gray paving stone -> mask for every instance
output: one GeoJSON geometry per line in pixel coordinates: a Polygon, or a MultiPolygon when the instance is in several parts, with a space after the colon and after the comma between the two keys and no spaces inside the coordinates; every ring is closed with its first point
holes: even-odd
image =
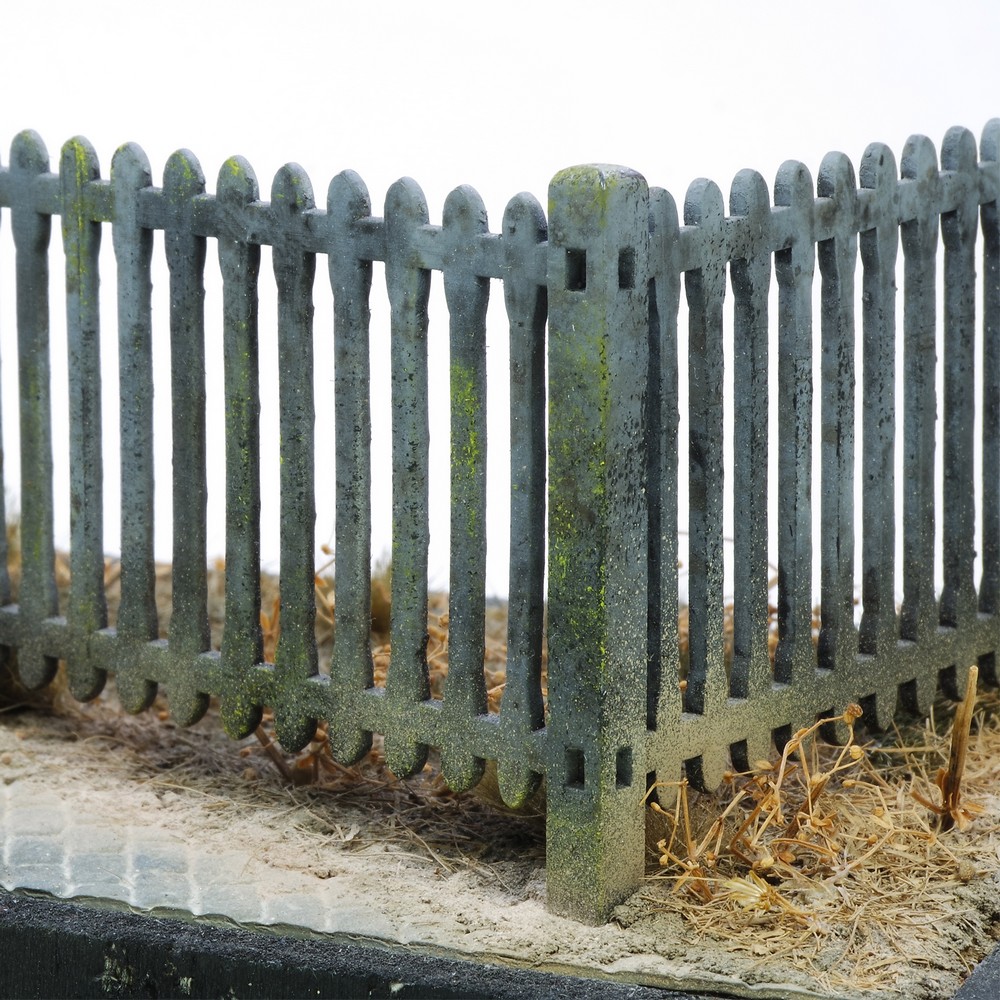
{"type": "Polygon", "coordinates": [[[3,853],[6,864],[14,870],[23,866],[42,863],[47,864],[58,864],[61,870],[65,855],[61,834],[54,836],[23,835],[17,834],[6,842],[3,853]]]}
{"type": "Polygon", "coordinates": [[[187,877],[181,874],[171,873],[158,875],[154,877],[137,879],[133,884],[127,900],[131,905],[141,909],[151,909],[162,907],[190,910],[192,899],[191,885],[187,877]]]}
{"type": "Polygon", "coordinates": [[[183,847],[174,847],[170,845],[146,844],[131,855],[131,865],[136,874],[142,877],[165,877],[175,874],[182,874],[186,877],[190,869],[190,854],[183,847]]]}
{"type": "Polygon", "coordinates": [[[120,882],[125,878],[125,860],[121,853],[115,852],[92,852],[67,853],[66,860],[69,877],[73,882],[82,882],[90,880],[101,881],[107,879],[113,879],[120,882]]]}
{"type": "Polygon", "coordinates": [[[125,842],[125,835],[119,830],[90,823],[74,823],[67,831],[65,841],[67,854],[72,857],[94,853],[113,853],[120,856],[125,842]]]}
{"type": "Polygon", "coordinates": [[[289,894],[270,899],[266,909],[267,923],[283,924],[302,927],[314,927],[322,921],[323,908],[315,898],[305,897],[298,894],[289,894]]]}
{"type": "Polygon", "coordinates": [[[67,898],[90,898],[128,902],[128,889],[118,877],[109,874],[104,879],[92,878],[69,882],[66,892],[67,898]]]}
{"type": "Polygon", "coordinates": [[[63,865],[60,860],[58,863],[38,863],[24,862],[13,865],[7,865],[0,869],[0,886],[8,890],[19,889],[29,889],[53,894],[59,896],[66,896],[67,882],[63,865]]]}
{"type": "Polygon", "coordinates": [[[270,922],[266,918],[266,912],[263,902],[257,894],[247,891],[246,886],[229,888],[220,886],[208,893],[202,893],[198,905],[191,910],[198,916],[218,916],[226,918],[236,923],[263,924],[270,922]]]}
{"type": "Polygon", "coordinates": [[[66,828],[67,816],[64,806],[39,805],[34,803],[30,805],[13,805],[7,809],[7,825],[21,835],[40,834],[38,835],[59,834],[66,828]]]}

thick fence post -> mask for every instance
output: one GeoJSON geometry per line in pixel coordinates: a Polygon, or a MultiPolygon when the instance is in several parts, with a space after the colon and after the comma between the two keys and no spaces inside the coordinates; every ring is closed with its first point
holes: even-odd
{"type": "Polygon", "coordinates": [[[549,334],[549,563],[549,731],[547,853],[549,908],[584,921],[603,922],[613,907],[636,889],[643,874],[646,710],[647,526],[644,441],[645,400],[648,371],[648,189],[642,176],[617,166],[583,166],[559,172],[550,185],[549,334]]]}

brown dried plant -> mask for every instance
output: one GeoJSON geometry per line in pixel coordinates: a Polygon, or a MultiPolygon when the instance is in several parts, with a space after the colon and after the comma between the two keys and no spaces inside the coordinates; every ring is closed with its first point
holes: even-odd
{"type": "Polygon", "coordinates": [[[932,802],[915,790],[911,792],[914,798],[938,816],[941,831],[947,831],[956,825],[960,831],[965,829],[971,821],[983,811],[980,805],[973,803],[961,804],[961,784],[965,769],[977,690],[978,666],[974,665],[969,670],[964,697],[956,709],[951,738],[948,767],[938,770],[935,781],[942,794],[942,802],[940,806],[932,802]]]}
{"type": "Polygon", "coordinates": [[[834,873],[843,847],[838,841],[835,816],[822,809],[821,799],[832,778],[857,769],[867,760],[865,750],[853,742],[854,725],[863,713],[858,705],[850,705],[837,720],[824,719],[795,733],[785,745],[778,762],[759,761],[749,773],[726,773],[724,780],[732,795],[704,834],[697,838],[693,834],[687,781],[659,784],[678,788],[673,812],[666,812],[654,799],[649,807],[667,820],[671,832],[657,844],[663,877],[675,880],[674,893],[684,890],[702,902],[728,898],[746,909],[780,909],[806,921],[809,915],[795,907],[780,891],[780,884],[820,873],[834,873]],[[847,725],[850,740],[821,765],[814,736],[833,720],[847,725]]]}
{"type": "MultiPolygon", "coordinates": [[[[909,723],[862,747],[852,741],[859,710],[853,705],[840,718],[853,736],[846,746],[832,746],[817,738],[821,724],[797,732],[774,761],[759,761],[748,773],[730,773],[714,793],[697,792],[680,781],[671,807],[649,803],[651,865],[640,900],[659,916],[641,918],[663,921],[663,933],[676,933],[676,919],[692,934],[753,969],[772,961],[787,963],[810,980],[841,996],[886,990],[891,995],[912,972],[917,948],[920,968],[953,968],[956,957],[965,970],[981,958],[994,936],[989,922],[1000,864],[1000,827],[997,823],[997,762],[1000,758],[1000,698],[992,690],[975,699],[977,671],[972,670],[962,703],[953,709],[942,696],[924,721],[909,723]]],[[[633,911],[623,907],[625,924],[634,923],[633,911]]]]}

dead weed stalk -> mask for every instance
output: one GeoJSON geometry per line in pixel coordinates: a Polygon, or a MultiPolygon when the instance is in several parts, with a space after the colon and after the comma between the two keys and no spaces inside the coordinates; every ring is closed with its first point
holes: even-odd
{"type": "Polygon", "coordinates": [[[896,733],[895,743],[858,745],[853,738],[861,707],[852,705],[836,720],[823,720],[794,734],[775,761],[760,761],[746,773],[727,773],[717,793],[695,793],[685,781],[667,784],[677,789],[673,805],[665,810],[654,798],[649,804],[651,823],[659,826],[655,860],[644,895],[659,911],[677,914],[688,925],[733,953],[744,952],[764,962],[783,954],[805,971],[828,982],[859,989],[890,987],[901,966],[892,956],[912,954],[918,938],[928,955],[940,946],[928,929],[946,927],[967,918],[968,902],[954,887],[1000,872],[1000,824],[973,821],[998,807],[996,760],[1000,754],[999,700],[994,692],[976,702],[977,669],[973,668],[951,725],[939,733],[933,715],[923,727],[896,733]],[[821,726],[840,720],[847,728],[849,740],[841,747],[817,739],[821,726]]]}

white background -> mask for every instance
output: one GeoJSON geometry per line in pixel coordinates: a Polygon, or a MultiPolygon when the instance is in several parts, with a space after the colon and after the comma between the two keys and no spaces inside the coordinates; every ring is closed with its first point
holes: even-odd
{"type": "MultiPolygon", "coordinates": [[[[1000,5],[993,0],[842,0],[838,3],[608,2],[369,2],[169,0],[165,3],[51,0],[45,4],[6,4],[0,20],[0,161],[6,162],[10,139],[24,127],[40,132],[55,165],[63,141],[81,133],[94,143],[106,178],[114,149],[135,140],[149,156],[157,185],[169,154],[185,146],[198,156],[212,192],[223,160],[237,152],[253,164],[266,200],[275,171],[287,160],[303,164],[322,206],[330,177],[347,167],[362,174],[379,215],[388,185],[407,174],[422,184],[435,224],[450,188],[468,182],[482,194],[495,232],[509,196],[527,189],[544,203],[549,178],[562,167],[592,161],[623,163],[682,201],[687,184],[700,175],[714,179],[727,196],[731,179],[743,166],[759,169],[770,185],[782,160],[795,157],[816,173],[826,151],[840,149],[857,165],[870,140],[886,141],[899,158],[907,136],[919,131],[939,145],[949,125],[964,124],[978,136],[987,119],[1000,114],[1000,5]]],[[[491,405],[489,590],[506,592],[505,409],[505,331],[501,289],[494,285],[490,313],[491,405]]],[[[333,538],[332,406],[322,387],[332,385],[330,304],[325,259],[317,261],[318,543],[333,538]]],[[[8,494],[16,491],[16,356],[10,228],[5,218],[0,226],[0,356],[8,494]]],[[[379,304],[374,313],[375,401],[374,555],[387,552],[390,538],[385,311],[379,304]]],[[[261,317],[265,459],[264,559],[277,566],[275,413],[273,321],[264,298],[261,317]]],[[[109,295],[104,319],[107,548],[117,546],[117,413],[113,299],[109,295]]],[[[436,405],[431,418],[439,432],[433,451],[432,583],[447,582],[447,412],[436,405]]],[[[52,325],[57,477],[57,543],[68,540],[64,439],[66,381],[60,297],[53,293],[52,325]]],[[[170,558],[170,455],[166,380],[157,413],[157,554],[170,558]]],[[[213,288],[216,248],[209,244],[209,403],[220,427],[219,301],[213,288]]],[[[223,552],[221,438],[211,444],[210,557],[223,552]]],[[[165,267],[154,273],[159,378],[167,374],[165,267]]],[[[432,367],[447,345],[439,275],[434,275],[432,367]]],[[[110,233],[105,233],[103,267],[107,289],[113,291],[110,233]]],[[[376,264],[373,301],[385,298],[376,264]]],[[[264,256],[262,287],[269,285],[269,257],[264,256]]],[[[57,222],[52,246],[61,249],[57,222]]]]}

